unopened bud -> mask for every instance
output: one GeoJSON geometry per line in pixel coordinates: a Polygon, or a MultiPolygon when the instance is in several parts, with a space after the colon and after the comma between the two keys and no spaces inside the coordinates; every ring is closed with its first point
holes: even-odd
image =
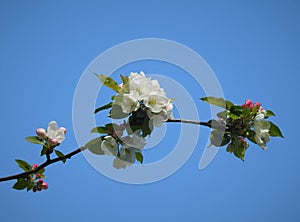
{"type": "Polygon", "coordinates": [[[260,107],[262,105],[258,102],[255,102],[253,105],[253,107],[260,107]]]}
{"type": "Polygon", "coordinates": [[[32,169],[34,169],[38,168],[38,164],[33,164],[32,167],[32,169]]]}
{"type": "Polygon", "coordinates": [[[247,100],[246,101],[242,106],[242,107],[247,108],[252,108],[252,100],[249,99],[247,100]]]}
{"type": "Polygon", "coordinates": [[[41,185],[41,188],[45,190],[48,189],[48,184],[45,182],[44,181],[41,185]]]}
{"type": "Polygon", "coordinates": [[[57,139],[55,138],[51,138],[50,137],[49,142],[51,146],[55,146],[59,144],[57,139]]]}
{"type": "Polygon", "coordinates": [[[48,138],[47,137],[46,132],[46,130],[42,128],[38,128],[37,130],[36,128],[36,134],[40,137],[44,139],[48,138]]]}
{"type": "Polygon", "coordinates": [[[36,178],[41,178],[41,174],[36,174],[36,178]]]}

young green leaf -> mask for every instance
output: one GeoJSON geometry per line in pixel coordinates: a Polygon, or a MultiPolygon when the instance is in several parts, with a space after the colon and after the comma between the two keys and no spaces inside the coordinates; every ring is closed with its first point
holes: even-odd
{"type": "Polygon", "coordinates": [[[109,77],[108,76],[95,74],[104,85],[119,93],[121,89],[121,88],[117,83],[116,81],[109,77]]]}
{"type": "Polygon", "coordinates": [[[270,136],[275,137],[280,137],[284,138],[284,137],[281,132],[281,131],[278,126],[273,123],[270,121],[268,122],[271,124],[269,130],[269,132],[270,136]]]}
{"type": "Polygon", "coordinates": [[[43,139],[40,138],[36,136],[29,136],[25,138],[25,140],[31,143],[35,144],[39,144],[44,145],[44,143],[43,139]]]}
{"type": "Polygon", "coordinates": [[[104,155],[104,151],[101,149],[101,145],[102,141],[101,137],[100,137],[93,139],[87,143],[86,143],[84,147],[88,149],[91,152],[97,155],[104,155]]]}
{"type": "Polygon", "coordinates": [[[29,171],[33,169],[32,168],[30,164],[23,160],[16,159],[15,161],[16,161],[19,167],[25,171],[29,171]]]}
{"type": "Polygon", "coordinates": [[[27,192],[31,190],[34,186],[34,182],[33,181],[29,181],[28,180],[27,185],[26,189],[27,187],[27,192]]]}
{"type": "Polygon", "coordinates": [[[91,133],[97,133],[104,134],[108,133],[108,131],[106,127],[98,126],[100,127],[94,127],[91,131],[91,133]]]}
{"type": "Polygon", "coordinates": [[[29,180],[28,182],[27,180],[23,178],[19,178],[15,184],[14,184],[12,188],[18,190],[22,190],[26,188],[28,184],[29,180]]]}
{"type": "MultiPolygon", "coordinates": [[[[55,155],[56,153],[57,157],[62,158],[64,158],[65,155],[61,152],[57,150],[55,150],[55,155]]],[[[66,159],[64,159],[60,160],[64,163],[66,162],[66,159]]]]}
{"type": "Polygon", "coordinates": [[[37,174],[42,174],[46,171],[44,170],[46,169],[42,168],[35,173],[37,174]]]}
{"type": "Polygon", "coordinates": [[[122,79],[123,85],[121,89],[122,92],[124,93],[128,93],[129,91],[129,83],[128,85],[129,81],[129,77],[127,76],[120,75],[121,79],[122,79]]]}
{"type": "Polygon", "coordinates": [[[40,157],[41,156],[42,156],[46,154],[49,148],[48,147],[44,145],[41,151],[40,157]]]}
{"type": "Polygon", "coordinates": [[[113,104],[113,102],[111,102],[107,104],[97,108],[96,110],[95,108],[94,114],[95,114],[103,110],[105,110],[111,108],[113,104]]]}
{"type": "Polygon", "coordinates": [[[135,152],[136,159],[142,164],[143,162],[143,155],[139,152],[135,152]]]}
{"type": "Polygon", "coordinates": [[[274,112],[270,110],[266,110],[266,115],[265,116],[266,118],[271,116],[275,116],[274,112]]]}
{"type": "Polygon", "coordinates": [[[233,150],[234,155],[239,158],[243,161],[244,161],[245,154],[246,150],[246,148],[242,146],[235,146],[233,150]]]}
{"type": "Polygon", "coordinates": [[[208,97],[204,97],[200,98],[201,100],[206,102],[212,105],[218,106],[224,108],[228,110],[234,105],[233,103],[227,100],[222,99],[224,98],[208,97]]]}
{"type": "Polygon", "coordinates": [[[229,134],[225,133],[223,132],[225,131],[217,130],[212,130],[210,136],[210,140],[211,144],[217,147],[220,147],[225,145],[229,143],[230,142],[230,138],[229,134]]]}

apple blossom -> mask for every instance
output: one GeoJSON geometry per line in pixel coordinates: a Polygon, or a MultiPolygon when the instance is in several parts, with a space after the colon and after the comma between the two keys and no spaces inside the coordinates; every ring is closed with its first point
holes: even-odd
{"type": "Polygon", "coordinates": [[[118,156],[114,159],[113,164],[113,166],[117,169],[121,169],[121,168],[125,169],[126,167],[131,165],[135,162],[136,156],[135,152],[138,150],[133,148],[126,146],[128,145],[124,145],[120,151],[119,152],[118,156]]]}
{"type": "Polygon", "coordinates": [[[264,149],[266,149],[266,143],[270,140],[269,136],[269,130],[271,125],[270,122],[264,120],[266,113],[266,111],[264,110],[260,110],[255,117],[253,123],[253,127],[256,135],[254,137],[257,144],[264,149]]]}
{"type": "Polygon", "coordinates": [[[46,134],[49,139],[49,141],[52,145],[56,145],[59,144],[65,140],[65,129],[59,128],[58,127],[57,123],[54,121],[50,121],[48,125],[47,132],[46,134]]]}
{"type": "Polygon", "coordinates": [[[118,151],[118,147],[117,147],[118,145],[115,139],[111,136],[105,136],[104,139],[101,144],[101,150],[105,153],[103,154],[110,155],[116,155],[118,151]]]}

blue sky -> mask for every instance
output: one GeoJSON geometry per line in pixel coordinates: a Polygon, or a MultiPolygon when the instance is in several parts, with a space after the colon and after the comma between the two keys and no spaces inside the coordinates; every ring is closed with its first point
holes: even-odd
{"type": "MultiPolygon", "coordinates": [[[[24,159],[31,163],[40,163],[44,160],[39,157],[39,147],[28,143],[23,138],[32,135],[37,127],[46,127],[49,121],[54,120],[68,129],[67,139],[60,147],[65,153],[77,147],[72,124],[72,102],[76,86],[84,70],[95,57],[112,47],[126,41],[142,38],[162,38],[178,42],[191,48],[203,57],[214,71],[221,85],[226,98],[237,103],[242,103],[249,98],[262,103],[264,107],[271,109],[278,115],[273,121],[280,125],[286,139],[273,139],[268,145],[268,151],[251,144],[244,163],[221,149],[211,164],[204,170],[198,170],[199,159],[206,145],[210,130],[201,127],[197,146],[188,162],[174,174],[159,182],[142,185],[123,184],[109,179],[98,173],[80,153],[65,165],[58,163],[47,168],[46,173],[49,190],[38,193],[29,193],[12,190],[13,182],[0,183],[1,205],[1,217],[3,221],[20,221],[28,218],[32,221],[128,221],[132,220],[155,221],[299,221],[300,183],[298,157],[300,153],[297,140],[299,104],[298,93],[300,46],[299,38],[300,4],[296,1],[187,1],[178,2],[172,1],[33,1],[9,1],[0,3],[0,92],[2,128],[1,132],[2,154],[0,158],[0,176],[20,172],[13,160],[17,158],[24,159]]],[[[143,70],[147,73],[164,74],[190,86],[191,96],[196,100],[200,120],[208,120],[209,107],[196,99],[205,95],[181,70],[165,64],[146,61],[130,64],[116,71],[124,72],[143,70]]],[[[169,154],[163,149],[174,142],[170,135],[164,143],[156,147],[158,157],[169,154]]],[[[153,158],[150,151],[144,158],[153,158]]],[[[98,106],[103,102],[97,101],[98,106]]]]}

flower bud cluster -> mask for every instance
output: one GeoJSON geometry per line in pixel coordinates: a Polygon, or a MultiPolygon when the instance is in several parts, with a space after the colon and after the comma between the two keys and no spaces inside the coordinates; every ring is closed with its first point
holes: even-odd
{"type": "Polygon", "coordinates": [[[55,121],[51,121],[48,125],[47,132],[45,129],[41,128],[36,129],[36,133],[38,137],[47,141],[50,146],[52,148],[59,145],[59,144],[65,140],[66,128],[62,127],[59,128],[56,122],[55,121]]]}

